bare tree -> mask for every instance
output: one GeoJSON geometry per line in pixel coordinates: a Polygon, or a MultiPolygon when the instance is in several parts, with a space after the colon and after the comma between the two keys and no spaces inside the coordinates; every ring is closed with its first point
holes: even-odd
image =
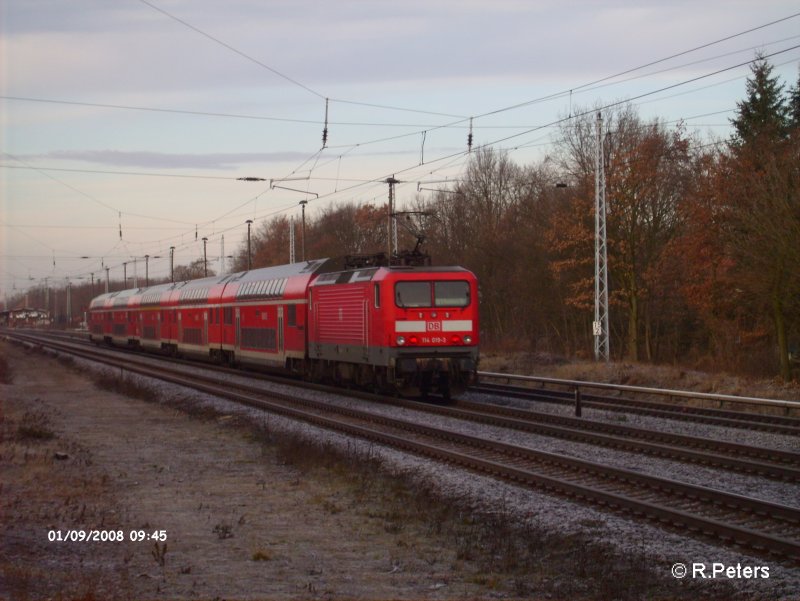
{"type": "MultiPolygon", "coordinates": [[[[630,359],[638,360],[643,349],[648,359],[653,359],[653,335],[660,313],[651,309],[662,298],[654,295],[653,283],[658,280],[658,266],[662,253],[680,225],[679,202],[692,183],[692,165],[688,141],[680,128],[670,131],[657,121],[646,123],[639,118],[632,107],[628,105],[603,115],[607,190],[609,258],[612,302],[627,317],[626,322],[615,321],[616,326],[624,331],[626,354],[630,359]]],[[[596,137],[592,134],[593,118],[587,115],[573,123],[567,123],[562,128],[557,156],[563,169],[574,178],[582,196],[574,198],[577,208],[573,214],[560,215],[561,229],[571,236],[562,246],[560,261],[555,267],[568,265],[585,269],[585,275],[573,280],[574,297],[567,302],[584,307],[591,294],[590,259],[593,255],[593,223],[589,209],[592,205],[596,137]]]]}
{"type": "MultiPolygon", "coordinates": [[[[205,277],[205,269],[204,260],[201,258],[192,262],[188,265],[180,265],[174,267],[174,279],[176,282],[181,281],[186,281],[205,277]]],[[[208,268],[208,276],[210,277],[215,275],[214,271],[208,268]]]]}

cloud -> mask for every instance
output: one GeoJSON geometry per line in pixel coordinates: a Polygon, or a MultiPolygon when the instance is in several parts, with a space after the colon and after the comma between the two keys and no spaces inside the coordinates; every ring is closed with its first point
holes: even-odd
{"type": "Polygon", "coordinates": [[[19,156],[24,161],[52,160],[78,162],[117,167],[133,167],[158,169],[231,169],[240,165],[258,163],[279,163],[289,161],[300,161],[308,158],[307,153],[289,151],[281,152],[257,153],[167,153],[144,151],[88,150],[55,151],[37,155],[19,156]]]}

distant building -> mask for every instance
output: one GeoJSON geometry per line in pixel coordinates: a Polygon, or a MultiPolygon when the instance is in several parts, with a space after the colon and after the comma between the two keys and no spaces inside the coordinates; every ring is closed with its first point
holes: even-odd
{"type": "Polygon", "coordinates": [[[49,312],[43,309],[31,308],[21,308],[0,312],[0,325],[13,328],[20,327],[38,327],[49,326],[51,322],[49,312]]]}

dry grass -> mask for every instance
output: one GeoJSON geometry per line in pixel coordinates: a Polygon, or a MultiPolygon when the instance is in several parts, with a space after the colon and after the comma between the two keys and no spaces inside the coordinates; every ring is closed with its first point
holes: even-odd
{"type": "Polygon", "coordinates": [[[93,373],[92,379],[96,387],[103,390],[142,400],[151,400],[156,394],[152,388],[146,384],[142,383],[138,377],[132,374],[123,373],[122,375],[115,375],[109,372],[93,373]]]}
{"type": "MultiPolygon", "coordinates": [[[[624,362],[614,362],[606,363],[583,360],[569,360],[549,355],[522,352],[512,353],[500,353],[486,352],[481,356],[480,369],[484,371],[537,376],[569,380],[576,380],[707,393],[785,400],[800,401],[800,382],[784,382],[778,379],[761,379],[716,372],[703,372],[674,366],[624,362]]],[[[781,409],[762,408],[758,410],[787,414],[781,409]]],[[[719,408],[719,402],[710,402],[707,406],[719,408]]],[[[799,416],[800,412],[795,411],[789,415],[799,416]]],[[[748,410],[753,410],[753,406],[743,406],[748,410]]],[[[704,403],[693,401],[694,406],[704,403]]],[[[665,401],[664,396],[656,400],[665,401]]],[[[743,408],[740,404],[732,408],[743,408]]]]}
{"type": "Polygon", "coordinates": [[[22,416],[20,421],[16,428],[16,439],[23,441],[47,441],[52,440],[55,436],[48,418],[43,412],[30,411],[26,411],[22,416]]]}
{"type": "Polygon", "coordinates": [[[10,367],[7,360],[4,356],[0,355],[0,384],[11,384],[13,381],[13,375],[10,367]]]}
{"type": "Polygon", "coordinates": [[[108,594],[109,578],[82,566],[92,564],[95,558],[91,546],[50,543],[41,524],[51,524],[63,528],[83,529],[91,526],[118,527],[120,516],[108,509],[109,482],[103,474],[89,474],[85,469],[92,461],[84,450],[61,439],[47,415],[41,410],[20,407],[17,403],[7,403],[4,408],[0,443],[3,477],[0,511],[4,518],[4,534],[0,549],[0,589],[12,599],[24,600],[38,598],[46,591],[48,598],[91,601],[95,599],[110,598],[108,594]],[[45,572],[40,568],[14,559],[31,554],[51,557],[53,567],[45,572]],[[98,584],[102,578],[106,579],[105,585],[98,584]],[[33,522],[37,525],[34,533],[31,529],[33,522]]]}

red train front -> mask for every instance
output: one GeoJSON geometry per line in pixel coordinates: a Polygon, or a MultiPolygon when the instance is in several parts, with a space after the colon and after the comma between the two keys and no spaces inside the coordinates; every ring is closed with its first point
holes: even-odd
{"type": "Polygon", "coordinates": [[[459,267],[391,266],[327,273],[316,278],[309,287],[309,357],[315,377],[327,377],[380,388],[394,388],[406,394],[426,394],[432,391],[447,397],[464,389],[476,372],[478,357],[478,299],[476,278],[471,272],[459,267]]]}

